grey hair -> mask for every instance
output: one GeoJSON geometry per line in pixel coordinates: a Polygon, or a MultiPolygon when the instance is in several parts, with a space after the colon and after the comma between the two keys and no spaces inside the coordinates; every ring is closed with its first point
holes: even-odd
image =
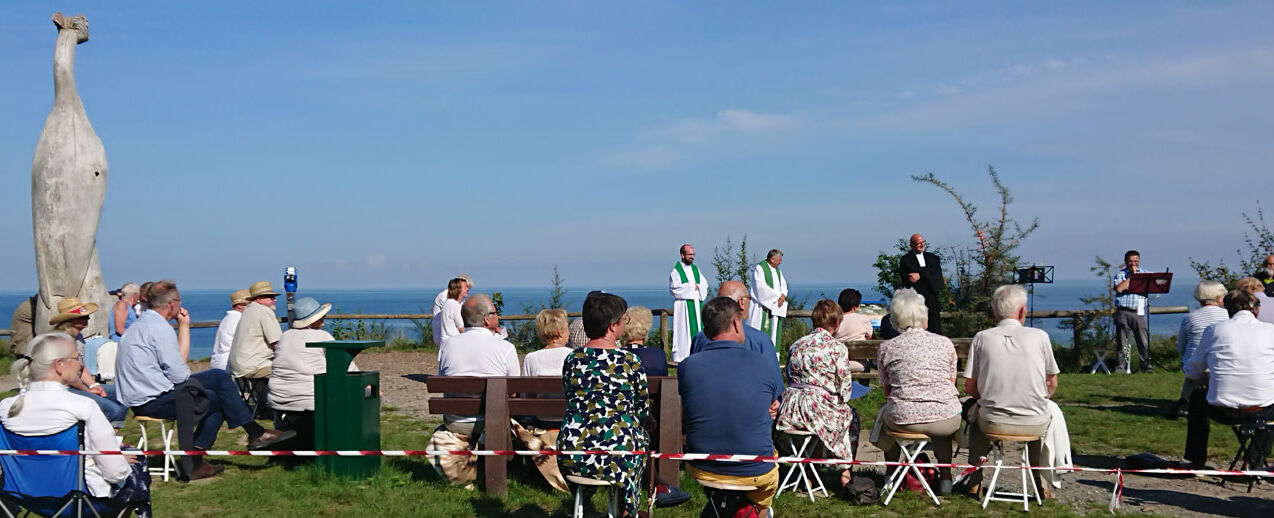
{"type": "Polygon", "coordinates": [[[19,394],[11,406],[7,417],[15,417],[22,411],[25,394],[30,383],[46,378],[52,370],[55,360],[66,358],[71,354],[77,352],[76,342],[70,335],[62,332],[43,333],[35,337],[27,344],[27,354],[17,359],[11,366],[11,373],[14,377],[19,387],[19,394]]]}
{"type": "Polygon", "coordinates": [[[898,331],[904,331],[913,328],[925,328],[928,316],[928,310],[923,297],[911,288],[904,288],[895,291],[889,307],[890,322],[898,331]]]}
{"type": "Polygon", "coordinates": [[[487,295],[481,294],[471,295],[463,304],[461,310],[461,317],[466,328],[473,327],[483,327],[485,319],[488,313],[493,312],[495,308],[491,300],[487,295]]]}
{"type": "Polygon", "coordinates": [[[1221,282],[1210,280],[1204,280],[1199,283],[1194,291],[1194,297],[1198,302],[1203,303],[1223,299],[1227,293],[1227,289],[1221,282]]]}
{"type": "Polygon", "coordinates": [[[122,295],[126,296],[140,293],[139,292],[139,286],[135,283],[131,282],[127,282],[121,287],[120,291],[122,295]]]}
{"type": "Polygon", "coordinates": [[[1002,285],[994,290],[991,299],[991,307],[993,315],[998,319],[1014,318],[1018,310],[1027,304],[1027,293],[1025,289],[1018,285],[1002,285]]]}
{"type": "Polygon", "coordinates": [[[783,252],[778,249],[771,249],[767,254],[766,259],[768,260],[773,258],[777,256],[784,256],[783,252]]]}

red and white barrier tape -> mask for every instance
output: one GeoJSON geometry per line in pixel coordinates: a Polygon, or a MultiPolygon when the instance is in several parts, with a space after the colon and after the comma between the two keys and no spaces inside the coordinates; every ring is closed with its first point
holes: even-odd
{"type": "MultiPolygon", "coordinates": [[[[213,456],[310,457],[331,456],[352,457],[373,456],[396,457],[453,455],[458,456],[520,456],[595,455],[648,456],[655,459],[688,461],[703,460],[734,462],[773,462],[787,464],[807,464],[857,466],[908,466],[946,468],[969,470],[985,466],[985,460],[976,465],[962,464],[918,463],[749,455],[678,453],[662,453],[646,451],[604,450],[561,451],[555,450],[294,450],[129,450],[121,451],[99,450],[0,450],[0,455],[39,456],[68,455],[128,455],[213,456]]],[[[1274,472],[1263,470],[1199,470],[1166,468],[1158,469],[1114,469],[1082,467],[1055,467],[1004,465],[1000,469],[1023,469],[1045,471],[1110,473],[1116,477],[1109,507],[1112,513],[1120,506],[1124,488],[1123,473],[1145,474],[1274,477],[1274,472]]]]}
{"type": "MultiPolygon", "coordinates": [[[[180,456],[285,456],[306,457],[329,456],[384,456],[388,457],[453,455],[462,456],[488,456],[591,455],[648,456],[655,459],[688,461],[703,460],[734,462],[773,462],[787,464],[854,465],[875,466],[909,466],[966,469],[986,465],[894,462],[775,456],[685,453],[661,453],[649,451],[599,450],[562,451],[556,450],[143,450],[0,450],[0,455],[40,456],[45,455],[138,455],[157,456],[161,455],[180,456]]],[[[1118,469],[1081,467],[1056,467],[1003,465],[1001,469],[1025,469],[1047,471],[1158,474],[1274,477],[1274,472],[1263,470],[1206,470],[1169,468],[1147,469],[1118,469]]]]}

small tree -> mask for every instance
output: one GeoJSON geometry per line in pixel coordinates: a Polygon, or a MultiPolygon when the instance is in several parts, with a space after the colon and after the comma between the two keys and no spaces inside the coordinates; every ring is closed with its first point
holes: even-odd
{"type": "Polygon", "coordinates": [[[1059,362],[1080,369],[1091,359],[1095,360],[1095,349],[1107,347],[1113,340],[1111,315],[1114,307],[1113,276],[1111,263],[1098,256],[1090,270],[1098,277],[1104,281],[1105,288],[1098,292],[1080,298],[1087,308],[1058,324],[1059,328],[1072,330],[1072,346],[1069,350],[1061,349],[1057,350],[1059,362]]]}
{"type": "Polygon", "coordinates": [[[750,254],[747,247],[747,236],[743,235],[736,249],[728,235],[723,247],[714,246],[712,265],[716,272],[716,278],[717,283],[710,291],[715,292],[721,283],[730,280],[740,280],[745,286],[749,285],[748,273],[749,269],[756,261],[750,254]]]}
{"type": "MultiPolygon", "coordinates": [[[[953,335],[966,336],[990,323],[988,303],[991,293],[998,285],[1012,282],[1020,259],[1013,253],[1020,243],[1038,228],[1038,218],[1024,226],[1009,216],[1008,207],[1013,200],[1009,190],[1002,182],[993,167],[988,166],[988,173],[999,200],[998,210],[994,217],[984,220],[978,219],[977,208],[952,187],[931,173],[921,176],[911,176],[914,181],[930,184],[945,191],[956,201],[973,233],[974,241],[971,247],[953,247],[947,255],[954,260],[955,273],[954,282],[948,277],[948,293],[939,294],[943,309],[954,309],[957,314],[952,318],[944,321],[944,329],[953,335]]],[[[909,249],[907,242],[900,240],[897,247],[900,253],[896,255],[881,252],[874,264],[878,271],[878,290],[889,296],[902,283],[896,272],[898,258],[909,249]]]]}
{"type": "Polygon", "coordinates": [[[1218,281],[1223,283],[1229,288],[1233,288],[1239,279],[1256,271],[1263,267],[1264,259],[1266,255],[1274,252],[1274,233],[1268,227],[1264,219],[1263,211],[1258,200],[1255,219],[1246,213],[1241,213],[1242,217],[1252,234],[1245,231],[1243,235],[1243,240],[1247,249],[1246,253],[1239,249],[1234,250],[1239,257],[1239,266],[1236,271],[1227,266],[1223,260],[1218,260],[1217,265],[1213,266],[1209,260],[1198,261],[1191,256],[1190,265],[1195,271],[1199,278],[1218,281]]]}
{"type": "MultiPolygon", "coordinates": [[[[540,349],[546,344],[539,339],[533,321],[519,321],[506,323],[509,334],[509,341],[515,344],[520,352],[528,352],[540,349]]],[[[534,315],[543,310],[557,308],[565,309],[567,291],[564,287],[564,278],[559,274],[558,266],[554,265],[553,269],[552,288],[550,292],[548,303],[524,303],[523,310],[525,314],[534,315]]]]}

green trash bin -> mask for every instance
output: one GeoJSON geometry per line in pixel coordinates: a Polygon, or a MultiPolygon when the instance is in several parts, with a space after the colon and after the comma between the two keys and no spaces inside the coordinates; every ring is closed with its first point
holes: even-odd
{"type": "MultiPolygon", "coordinates": [[[[306,343],[306,347],[325,348],[326,374],[315,375],[315,449],[320,450],[380,450],[380,396],[378,372],[346,372],[354,357],[363,349],[385,345],[383,341],[331,341],[306,343]]],[[[319,468],[339,477],[353,479],[369,478],[379,470],[381,458],[377,456],[346,457],[323,456],[318,459],[319,468]]]]}

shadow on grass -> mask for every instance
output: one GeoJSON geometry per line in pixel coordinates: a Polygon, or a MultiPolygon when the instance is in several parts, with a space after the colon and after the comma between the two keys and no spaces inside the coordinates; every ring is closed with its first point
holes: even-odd
{"type": "MultiPolygon", "coordinates": [[[[1141,489],[1124,486],[1123,506],[1138,506],[1144,503],[1165,505],[1211,515],[1218,514],[1240,518],[1269,517],[1271,502],[1267,499],[1249,496],[1245,493],[1235,492],[1235,496],[1225,498],[1165,489],[1141,489]]],[[[1081,480],[1078,483],[1096,487],[1108,493],[1113,489],[1113,481],[1081,480]]],[[[1125,507],[1124,511],[1130,511],[1125,507]]]]}
{"type": "Polygon", "coordinates": [[[1063,403],[1062,406],[1072,406],[1086,408],[1099,411],[1111,411],[1138,416],[1158,418],[1162,418],[1171,400],[1166,398],[1147,398],[1120,396],[1110,397],[1111,401],[1124,404],[1091,404],[1063,403]]]}
{"type": "Polygon", "coordinates": [[[438,474],[436,470],[431,466],[427,460],[418,460],[412,459],[398,458],[389,460],[389,464],[392,468],[400,470],[410,475],[411,480],[415,481],[432,482],[442,482],[442,478],[438,474]]]}

